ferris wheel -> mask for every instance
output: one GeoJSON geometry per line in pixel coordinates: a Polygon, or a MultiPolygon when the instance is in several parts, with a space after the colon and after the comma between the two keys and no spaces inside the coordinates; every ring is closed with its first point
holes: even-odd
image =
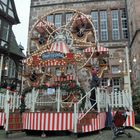
{"type": "MultiPolygon", "coordinates": [[[[86,88],[90,87],[89,83],[91,76],[92,67],[95,62],[92,60],[96,57],[96,52],[98,45],[98,41],[96,35],[96,31],[92,21],[91,17],[82,13],[82,12],[70,9],[59,9],[49,13],[41,18],[38,19],[31,30],[29,39],[30,41],[30,46],[28,49],[28,53],[27,64],[29,68],[30,73],[26,76],[30,82],[29,87],[30,85],[38,87],[43,85],[43,86],[59,88],[63,91],[64,90],[62,101],[64,101],[63,107],[67,106],[71,106],[73,102],[77,102],[81,98],[84,96],[83,87],[86,88]],[[63,24],[58,23],[54,20],[55,16],[60,14],[63,13],[62,15],[65,15],[64,21],[62,22],[63,24]],[[67,13],[69,13],[69,18],[66,18],[67,13]],[[79,87],[80,84],[80,89],[79,87]]],[[[99,72],[102,74],[102,71],[99,72]]]]}
{"type": "Polygon", "coordinates": [[[33,26],[30,33],[30,39],[29,37],[30,42],[30,46],[28,49],[29,54],[31,55],[38,54],[40,55],[46,51],[51,51],[64,53],[66,54],[71,53],[74,55],[74,59],[77,64],[78,67],[80,68],[86,65],[89,61],[93,55],[94,52],[97,47],[98,41],[96,35],[95,27],[94,26],[91,17],[88,15],[86,15],[81,12],[71,9],[59,9],[49,13],[38,20],[37,21],[33,26]],[[60,13],[65,13],[65,21],[63,21],[63,25],[58,26],[56,22],[52,20],[51,22],[50,17],[53,15],[62,14],[60,13]],[[85,56],[84,50],[90,48],[91,52],[91,54],[87,56],[85,56]],[[67,19],[66,16],[67,13],[69,13],[69,17],[67,19]]]}

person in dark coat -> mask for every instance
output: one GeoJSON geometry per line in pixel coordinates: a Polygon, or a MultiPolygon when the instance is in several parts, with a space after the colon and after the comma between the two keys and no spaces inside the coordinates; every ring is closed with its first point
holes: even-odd
{"type": "MultiPolygon", "coordinates": [[[[93,68],[92,75],[91,86],[91,90],[94,86],[95,88],[91,91],[90,100],[92,107],[96,102],[96,88],[100,85],[100,81],[97,75],[97,71],[94,69],[93,68]]],[[[97,109],[97,103],[94,107],[94,109],[98,110],[97,109]]]]}

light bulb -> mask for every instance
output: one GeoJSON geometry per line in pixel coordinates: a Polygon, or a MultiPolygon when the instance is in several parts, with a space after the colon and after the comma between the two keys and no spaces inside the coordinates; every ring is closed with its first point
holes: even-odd
{"type": "Polygon", "coordinates": [[[120,58],[119,63],[122,63],[122,59],[121,60],[120,58]]]}
{"type": "Polygon", "coordinates": [[[136,62],[136,58],[134,56],[133,61],[134,62],[136,62]]]}

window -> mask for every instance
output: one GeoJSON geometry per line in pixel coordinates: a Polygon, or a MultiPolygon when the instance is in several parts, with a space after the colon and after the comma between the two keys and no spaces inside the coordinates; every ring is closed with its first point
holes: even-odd
{"type": "Polygon", "coordinates": [[[48,17],[47,15],[47,21],[53,23],[53,15],[49,15],[48,17]]]}
{"type": "Polygon", "coordinates": [[[9,64],[9,58],[5,58],[4,61],[4,76],[8,76],[8,72],[9,64]]]}
{"type": "Polygon", "coordinates": [[[9,0],[0,0],[6,5],[7,5],[7,1],[9,0]]]}
{"type": "Polygon", "coordinates": [[[71,13],[67,13],[66,16],[66,25],[69,21],[70,23],[71,18],[73,14],[71,13]]]}
{"type": "Polygon", "coordinates": [[[0,2],[1,8],[4,12],[6,12],[7,6],[7,0],[0,0],[3,2],[0,2]]]}
{"type": "Polygon", "coordinates": [[[15,78],[16,72],[16,66],[14,61],[10,59],[9,64],[8,70],[8,74],[9,78],[15,78]]]}
{"type": "Polygon", "coordinates": [[[120,91],[120,78],[113,78],[113,90],[116,92],[120,91]]]}
{"type": "Polygon", "coordinates": [[[100,11],[100,25],[101,37],[101,41],[107,41],[108,39],[108,34],[107,21],[107,12],[105,11],[100,11]]]}
{"type": "Polygon", "coordinates": [[[118,74],[119,72],[119,66],[112,66],[112,74],[118,74]]]}
{"type": "Polygon", "coordinates": [[[107,86],[108,86],[108,79],[107,78],[103,78],[101,81],[101,86],[104,86],[102,87],[107,86]]]}
{"type": "Polygon", "coordinates": [[[128,39],[128,34],[127,25],[127,21],[126,12],[124,8],[122,11],[121,9],[121,19],[122,33],[122,39],[128,39]]]}
{"type": "Polygon", "coordinates": [[[113,85],[116,86],[120,85],[120,79],[118,78],[114,78],[113,81],[113,85]]]}
{"type": "Polygon", "coordinates": [[[8,15],[9,15],[14,18],[14,14],[12,10],[10,9],[8,9],[8,15]]]}
{"type": "Polygon", "coordinates": [[[1,38],[3,39],[1,40],[8,41],[9,32],[9,28],[10,28],[8,23],[7,22],[3,22],[3,26],[1,38]]]}
{"type": "Polygon", "coordinates": [[[0,10],[4,11],[3,5],[0,3],[0,10]]]}
{"type": "Polygon", "coordinates": [[[98,24],[98,12],[97,11],[93,11],[92,13],[91,11],[91,15],[95,29],[97,37],[98,40],[99,36],[99,32],[98,29],[99,31],[98,27],[99,29],[98,24]]]}
{"type": "Polygon", "coordinates": [[[60,15],[55,15],[55,25],[57,28],[61,26],[62,22],[62,15],[58,14],[60,15]]]}
{"type": "Polygon", "coordinates": [[[8,10],[8,15],[10,15],[13,19],[14,17],[14,12],[12,8],[11,1],[9,1],[9,3],[8,7],[9,5],[8,10]]]}
{"type": "Polygon", "coordinates": [[[112,18],[112,39],[115,40],[119,40],[120,39],[119,26],[119,21],[118,10],[114,10],[111,12],[112,18]]]}
{"type": "Polygon", "coordinates": [[[6,0],[0,0],[2,1],[1,5],[2,3],[2,8],[0,9],[5,10],[3,11],[7,13],[8,10],[8,15],[12,17],[13,19],[14,17],[14,11],[12,7],[11,1],[9,0],[10,1],[6,0]]]}

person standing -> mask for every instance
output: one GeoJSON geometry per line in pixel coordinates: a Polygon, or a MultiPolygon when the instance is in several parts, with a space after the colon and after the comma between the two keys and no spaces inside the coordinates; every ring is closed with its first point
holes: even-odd
{"type": "MultiPolygon", "coordinates": [[[[97,75],[97,71],[98,70],[94,69],[92,71],[92,75],[91,86],[91,90],[94,86],[94,89],[91,91],[90,100],[92,107],[96,102],[96,88],[100,85],[100,81],[97,75]]],[[[97,110],[97,103],[94,107],[95,110],[97,110]]]]}

